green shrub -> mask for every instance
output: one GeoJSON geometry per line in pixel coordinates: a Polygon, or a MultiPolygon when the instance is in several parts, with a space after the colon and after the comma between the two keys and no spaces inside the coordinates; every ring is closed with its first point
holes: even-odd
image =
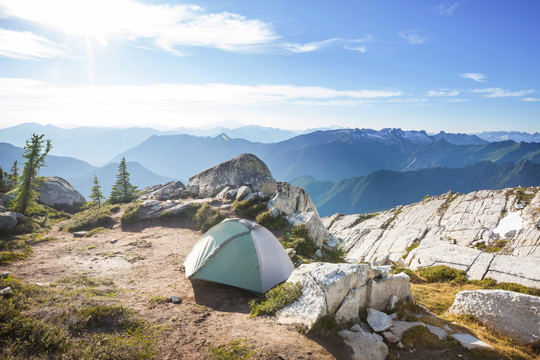
{"type": "Polygon", "coordinates": [[[443,265],[438,265],[436,266],[421,268],[418,271],[419,275],[423,278],[429,283],[440,282],[449,282],[454,281],[460,283],[467,283],[466,271],[459,270],[443,265]]]}
{"type": "Polygon", "coordinates": [[[286,282],[275,287],[267,292],[262,299],[253,299],[249,304],[251,315],[253,317],[265,314],[272,315],[282,308],[295,302],[302,296],[302,288],[300,283],[290,283],[286,282]]]}
{"type": "Polygon", "coordinates": [[[227,344],[216,346],[209,346],[210,353],[209,360],[247,360],[252,358],[257,352],[252,345],[247,343],[247,339],[240,339],[231,341],[227,344]]]}
{"type": "Polygon", "coordinates": [[[235,201],[233,204],[233,208],[235,209],[236,213],[239,217],[248,219],[255,220],[258,215],[266,210],[267,206],[267,201],[262,199],[252,199],[240,201],[235,201]]]}
{"type": "Polygon", "coordinates": [[[394,274],[404,273],[408,275],[411,283],[423,283],[424,281],[410,269],[408,268],[398,267],[393,265],[391,269],[391,273],[394,274]]]}
{"type": "Polygon", "coordinates": [[[291,226],[284,216],[280,215],[275,217],[271,214],[270,210],[258,214],[255,221],[266,228],[270,230],[278,231],[281,230],[286,231],[291,226]]]}
{"type": "Polygon", "coordinates": [[[201,231],[205,232],[225,219],[225,215],[218,210],[205,203],[205,204],[201,206],[195,214],[194,219],[197,224],[201,230],[201,231]]]}
{"type": "Polygon", "coordinates": [[[123,225],[128,224],[134,223],[140,220],[139,218],[139,214],[138,213],[141,208],[141,204],[137,202],[131,202],[125,209],[125,211],[121,218],[121,222],[123,225]]]}
{"type": "Polygon", "coordinates": [[[78,213],[72,216],[69,220],[62,224],[61,223],[60,229],[70,232],[74,232],[84,230],[90,230],[101,227],[109,227],[114,222],[110,216],[113,211],[113,206],[109,205],[103,205],[100,210],[96,207],[93,207],[78,213]]]}
{"type": "Polygon", "coordinates": [[[406,246],[405,252],[402,256],[403,259],[406,259],[411,251],[419,246],[421,240],[419,239],[415,239],[412,244],[407,247],[406,246]]]}
{"type": "Polygon", "coordinates": [[[339,245],[333,248],[323,248],[322,250],[323,256],[322,260],[325,262],[336,263],[346,263],[345,259],[346,251],[343,249],[339,245]]]}
{"type": "Polygon", "coordinates": [[[341,330],[334,316],[330,315],[327,315],[322,317],[314,323],[312,327],[311,326],[311,331],[317,332],[321,333],[328,332],[331,334],[336,335],[341,330]]]}
{"type": "Polygon", "coordinates": [[[284,248],[293,248],[296,252],[299,255],[311,258],[315,252],[316,248],[314,243],[310,236],[308,231],[304,224],[300,224],[292,228],[290,232],[286,234],[283,240],[281,241],[284,248]]]}

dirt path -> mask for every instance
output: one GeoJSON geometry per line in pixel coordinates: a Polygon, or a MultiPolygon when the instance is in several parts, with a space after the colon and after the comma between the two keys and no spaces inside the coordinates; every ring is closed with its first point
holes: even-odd
{"type": "Polygon", "coordinates": [[[59,231],[56,226],[48,235],[58,240],[36,245],[32,256],[21,262],[2,267],[21,280],[29,282],[53,283],[62,277],[79,274],[97,278],[104,277],[112,279],[117,287],[124,290],[118,297],[123,304],[138,311],[140,315],[152,323],[162,327],[159,343],[158,359],[204,359],[208,354],[208,344],[217,345],[241,338],[251,339],[257,347],[277,355],[283,359],[329,359],[342,358],[346,355],[341,345],[324,343],[327,350],[321,345],[325,340],[312,340],[290,327],[280,325],[272,318],[261,318],[249,319],[248,302],[253,296],[234,288],[203,282],[192,283],[185,278],[181,265],[194,244],[202,234],[189,220],[166,219],[138,223],[123,229],[117,225],[112,229],[89,238],[74,238],[72,234],[59,231]],[[170,303],[157,304],[150,299],[158,297],[169,297],[173,295],[180,296],[184,302],[178,306],[170,303]]]}

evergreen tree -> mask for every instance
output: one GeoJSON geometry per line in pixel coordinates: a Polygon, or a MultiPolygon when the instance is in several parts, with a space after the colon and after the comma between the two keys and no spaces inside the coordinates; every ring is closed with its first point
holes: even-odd
{"type": "Polygon", "coordinates": [[[93,182],[94,186],[92,187],[91,192],[90,198],[95,202],[97,203],[98,207],[99,210],[100,208],[101,202],[104,198],[104,196],[102,192],[101,191],[101,187],[98,180],[97,175],[94,178],[93,182]]]}
{"type": "Polygon", "coordinates": [[[0,167],[0,194],[3,193],[5,193],[9,191],[10,183],[9,175],[8,173],[3,171],[2,167],[0,167]]]}
{"type": "Polygon", "coordinates": [[[17,160],[15,160],[12,166],[11,170],[10,179],[13,185],[14,185],[17,183],[18,179],[18,174],[19,168],[17,167],[18,163],[17,160]]]}
{"type": "Polygon", "coordinates": [[[129,180],[129,172],[127,171],[127,167],[125,157],[121,161],[118,168],[119,173],[116,176],[117,180],[113,186],[108,200],[112,203],[129,202],[135,198],[136,194],[136,187],[131,184],[129,180]]]}
{"type": "Polygon", "coordinates": [[[45,159],[51,148],[51,140],[44,140],[44,135],[33,134],[31,138],[26,141],[23,157],[26,159],[18,188],[17,196],[13,201],[11,205],[14,210],[23,214],[26,215],[37,206],[38,192],[34,189],[38,187],[37,178],[38,171],[45,163],[45,159]],[[45,148],[42,152],[44,145],[45,142],[45,148]]]}

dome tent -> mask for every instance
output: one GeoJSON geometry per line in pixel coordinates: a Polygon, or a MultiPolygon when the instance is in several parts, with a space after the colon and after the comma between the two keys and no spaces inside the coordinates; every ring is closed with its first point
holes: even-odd
{"type": "Polygon", "coordinates": [[[213,227],[200,238],[189,253],[184,263],[186,277],[220,283],[237,287],[262,295],[276,285],[286,280],[294,269],[293,265],[283,247],[271,232],[257,223],[243,219],[227,219],[213,227]]]}

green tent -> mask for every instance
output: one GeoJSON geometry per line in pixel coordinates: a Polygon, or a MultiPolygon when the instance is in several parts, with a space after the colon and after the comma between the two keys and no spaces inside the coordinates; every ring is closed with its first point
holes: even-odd
{"type": "Polygon", "coordinates": [[[199,279],[233,286],[260,294],[264,293],[276,285],[286,280],[294,269],[293,265],[283,247],[272,233],[262,226],[254,222],[243,219],[228,219],[213,227],[198,240],[184,262],[186,276],[190,279],[199,279]]]}

